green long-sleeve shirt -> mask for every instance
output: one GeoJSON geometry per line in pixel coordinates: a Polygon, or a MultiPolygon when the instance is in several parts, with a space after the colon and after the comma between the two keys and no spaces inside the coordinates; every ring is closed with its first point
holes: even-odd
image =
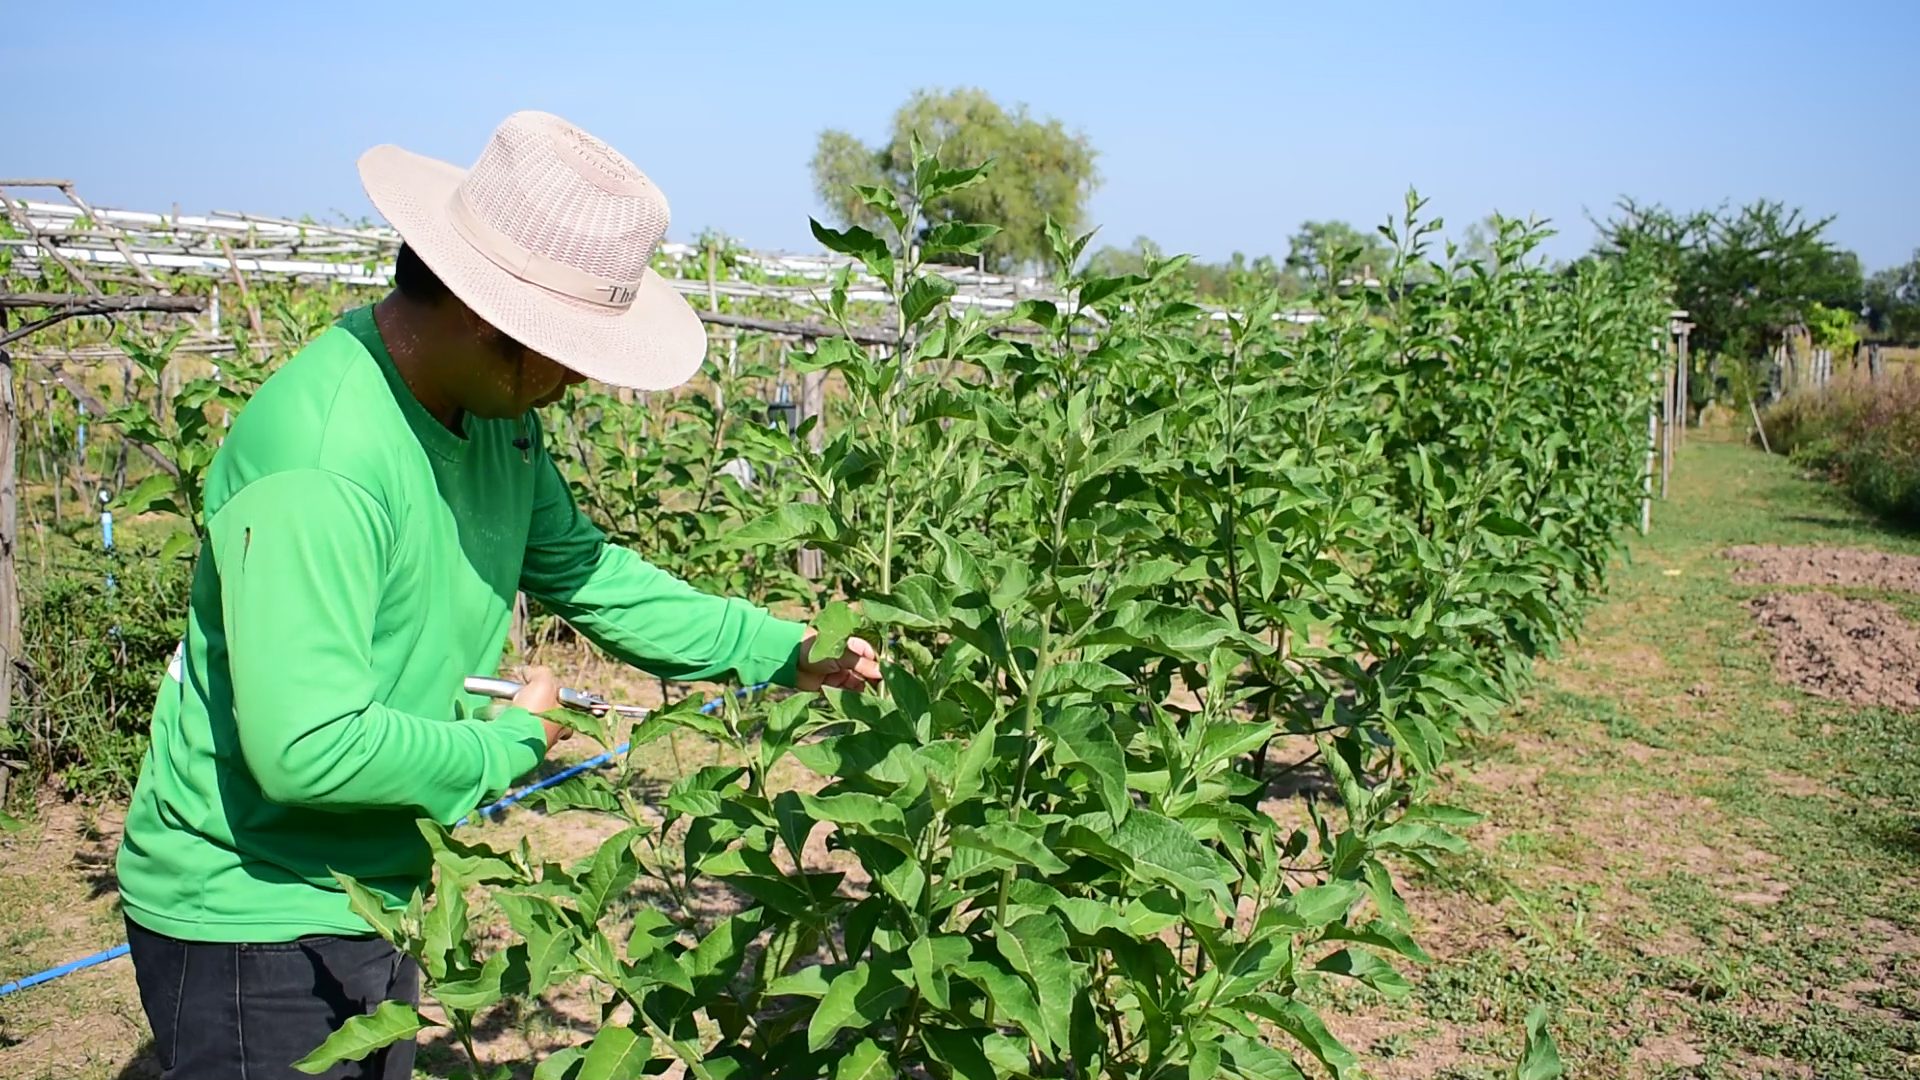
{"type": "Polygon", "coordinates": [[[382,345],[370,307],[351,312],[269,378],[240,415],[208,471],[205,496],[206,539],[194,574],[186,634],[162,686],[117,865],[122,897],[130,916],[151,930],[194,941],[283,941],[315,933],[366,932],[330,873],[345,871],[400,903],[430,874],[430,854],[412,821],[422,815],[450,824],[505,789],[544,755],[543,725],[518,707],[483,721],[462,689],[463,677],[496,670],[518,589],[534,596],[616,656],[656,674],[688,679],[723,676],[791,683],[801,628],[748,603],[705,595],[606,540],[575,507],[532,418],[465,421],[459,435],[439,423],[412,397],[382,345]]]}

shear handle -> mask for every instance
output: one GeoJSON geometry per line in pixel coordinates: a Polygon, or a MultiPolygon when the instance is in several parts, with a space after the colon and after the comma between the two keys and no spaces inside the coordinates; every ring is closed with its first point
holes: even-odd
{"type": "MultiPolygon", "coordinates": [[[[509,700],[519,693],[525,684],[505,678],[472,676],[465,679],[464,686],[466,692],[480,696],[504,700],[509,700]]],[[[610,709],[610,704],[592,694],[572,688],[561,688],[557,695],[562,706],[577,711],[601,716],[610,709]]]]}

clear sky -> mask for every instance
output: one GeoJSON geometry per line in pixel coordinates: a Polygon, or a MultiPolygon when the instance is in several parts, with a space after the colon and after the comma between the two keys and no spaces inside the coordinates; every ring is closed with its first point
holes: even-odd
{"type": "Polygon", "coordinates": [[[1831,236],[1877,270],[1920,249],[1920,117],[1913,74],[1920,51],[1920,0],[1786,4],[1765,2],[1283,3],[920,3],[550,2],[94,3],[78,8],[42,4],[10,12],[0,58],[12,105],[0,136],[0,173],[68,176],[96,204],[141,208],[367,215],[352,163],[366,146],[387,141],[466,165],[504,114],[529,106],[561,114],[628,153],[669,195],[677,239],[717,226],[755,247],[812,250],[806,215],[818,212],[806,166],[818,131],[837,126],[875,142],[915,87],[974,85],[1087,134],[1104,178],[1090,207],[1107,243],[1149,234],[1164,248],[1218,260],[1233,251],[1284,254],[1288,235],[1305,218],[1379,223],[1413,184],[1457,227],[1492,211],[1549,216],[1564,232],[1548,250],[1569,257],[1591,242],[1585,212],[1604,212],[1622,193],[1688,208],[1766,196],[1837,218],[1831,236]]]}

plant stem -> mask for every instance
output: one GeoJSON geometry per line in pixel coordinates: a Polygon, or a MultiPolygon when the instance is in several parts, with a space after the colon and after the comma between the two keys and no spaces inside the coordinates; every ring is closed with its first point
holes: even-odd
{"type": "Polygon", "coordinates": [[[470,1018],[460,1013],[450,1013],[449,1019],[468,1056],[470,1080],[482,1080],[480,1060],[472,1038],[470,1018]]]}

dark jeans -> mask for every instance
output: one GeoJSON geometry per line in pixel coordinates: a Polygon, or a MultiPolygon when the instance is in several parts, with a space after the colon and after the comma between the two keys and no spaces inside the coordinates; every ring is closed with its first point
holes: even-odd
{"type": "MultiPolygon", "coordinates": [[[[418,966],[378,937],[313,936],[287,943],[229,944],[187,942],[155,933],[128,920],[129,943],[139,990],[165,1080],[307,1080],[290,1066],[313,1050],[351,1016],[371,1012],[385,999],[419,1003],[418,966]]],[[[411,1080],[416,1045],[409,1039],[355,1062],[345,1062],[321,1075],[334,1080],[411,1080]]]]}

